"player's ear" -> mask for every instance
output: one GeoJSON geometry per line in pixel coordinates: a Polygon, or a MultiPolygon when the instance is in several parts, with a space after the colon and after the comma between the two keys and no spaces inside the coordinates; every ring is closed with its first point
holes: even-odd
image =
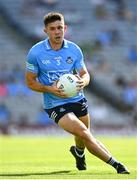
{"type": "Polygon", "coordinates": [[[47,35],[47,31],[45,26],[43,30],[47,35]]]}
{"type": "Polygon", "coordinates": [[[64,25],[64,32],[68,31],[67,30],[67,25],[64,25]]]}

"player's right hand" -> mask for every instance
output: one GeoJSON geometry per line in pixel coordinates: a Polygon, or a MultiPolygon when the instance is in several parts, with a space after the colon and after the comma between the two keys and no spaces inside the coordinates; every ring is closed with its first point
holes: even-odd
{"type": "Polygon", "coordinates": [[[53,93],[53,94],[62,98],[68,98],[68,96],[64,93],[63,89],[58,88],[56,84],[57,84],[57,80],[56,83],[55,81],[51,87],[51,93],[53,93]]]}

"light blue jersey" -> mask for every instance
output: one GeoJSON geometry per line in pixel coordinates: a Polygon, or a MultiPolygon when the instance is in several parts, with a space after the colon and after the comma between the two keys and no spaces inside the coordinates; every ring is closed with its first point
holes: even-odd
{"type": "MultiPolygon", "coordinates": [[[[35,73],[38,75],[38,79],[41,84],[48,86],[53,85],[54,81],[58,80],[61,75],[67,73],[73,73],[74,70],[78,71],[77,72],[85,66],[83,59],[83,55],[79,47],[75,44],[69,41],[64,39],[63,47],[59,50],[56,51],[51,48],[50,44],[48,39],[45,40],[40,42],[33,46],[30,50],[27,57],[26,70],[35,73]]],[[[48,109],[64,104],[72,102],[76,102],[82,99],[84,96],[83,92],[80,92],[79,94],[73,97],[69,98],[61,98],[51,93],[43,93],[44,99],[44,109],[48,109]]]]}

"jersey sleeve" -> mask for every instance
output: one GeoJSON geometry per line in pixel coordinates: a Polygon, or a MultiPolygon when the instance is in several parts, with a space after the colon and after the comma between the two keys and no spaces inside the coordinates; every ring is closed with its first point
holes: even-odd
{"type": "Polygon", "coordinates": [[[37,74],[38,72],[38,65],[36,57],[36,55],[30,50],[27,56],[26,69],[26,71],[29,71],[37,74]]]}
{"type": "Polygon", "coordinates": [[[77,58],[75,64],[75,68],[78,72],[81,68],[82,70],[85,66],[83,54],[80,48],[78,48],[77,51],[77,58]]]}

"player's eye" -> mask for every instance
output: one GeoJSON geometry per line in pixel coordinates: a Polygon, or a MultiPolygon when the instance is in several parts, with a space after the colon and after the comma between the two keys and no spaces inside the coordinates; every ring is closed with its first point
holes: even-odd
{"type": "Polygon", "coordinates": [[[53,31],[56,29],[53,27],[51,27],[50,30],[53,31]]]}
{"type": "Polygon", "coordinates": [[[59,25],[58,30],[62,30],[63,28],[64,27],[60,26],[59,25]]]}

